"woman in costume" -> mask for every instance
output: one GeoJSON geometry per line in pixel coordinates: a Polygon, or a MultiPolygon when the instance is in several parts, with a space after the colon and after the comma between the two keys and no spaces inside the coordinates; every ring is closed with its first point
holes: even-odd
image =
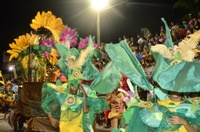
{"type": "MultiPolygon", "coordinates": [[[[183,94],[184,93],[170,92],[169,91],[170,95],[169,93],[169,98],[164,100],[159,100],[158,103],[159,105],[167,107],[170,111],[171,112],[177,112],[176,109],[176,107],[180,105],[182,103],[184,103],[183,94]]],[[[185,119],[183,118],[185,117],[181,117],[177,115],[172,115],[171,117],[167,119],[167,122],[171,124],[169,125],[181,125],[179,129],[176,131],[183,132],[197,132],[198,130],[198,126],[194,124],[193,125],[189,125],[191,124],[185,119]]]]}
{"type": "MultiPolygon", "coordinates": [[[[110,106],[110,111],[108,115],[109,120],[110,118],[111,125],[111,129],[114,128],[118,128],[119,122],[122,117],[122,115],[125,110],[125,105],[123,101],[124,95],[122,92],[118,91],[118,88],[117,88],[111,93],[106,95],[106,100],[107,98],[108,103],[110,106]]],[[[119,86],[119,88],[121,84],[120,82],[119,86]]]]}

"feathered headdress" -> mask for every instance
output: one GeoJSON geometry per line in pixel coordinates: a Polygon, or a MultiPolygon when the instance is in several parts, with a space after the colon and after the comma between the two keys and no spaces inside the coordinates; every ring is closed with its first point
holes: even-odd
{"type": "Polygon", "coordinates": [[[163,21],[165,25],[166,31],[167,41],[166,39],[165,44],[158,44],[156,45],[151,47],[151,51],[153,52],[154,59],[156,60],[156,64],[153,75],[153,78],[159,85],[162,88],[169,91],[182,92],[196,92],[200,90],[200,70],[198,70],[200,66],[200,62],[194,62],[195,53],[194,51],[197,47],[200,41],[200,31],[196,31],[195,33],[190,35],[184,39],[176,45],[173,44],[168,26],[165,20],[162,18],[163,21]]]}
{"type": "Polygon", "coordinates": [[[98,70],[96,68],[91,62],[91,57],[93,56],[94,46],[92,38],[91,39],[91,35],[90,38],[86,48],[79,50],[75,48],[70,48],[70,47],[63,44],[55,44],[55,46],[61,58],[59,59],[58,64],[58,65],[60,69],[68,78],[68,82],[69,86],[72,84],[76,86],[79,84],[80,80],[91,80],[95,78],[98,74],[98,70]]]}

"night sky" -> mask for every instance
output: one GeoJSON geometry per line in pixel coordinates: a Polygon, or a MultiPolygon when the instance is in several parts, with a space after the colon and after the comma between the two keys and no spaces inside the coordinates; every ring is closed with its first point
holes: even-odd
{"type": "MultiPolygon", "coordinates": [[[[1,43],[0,52],[5,51],[9,49],[9,43],[14,42],[14,39],[21,35],[25,35],[26,33],[30,33],[31,30],[30,25],[31,21],[36,15],[38,11],[51,11],[57,17],[62,18],[64,24],[65,24],[72,28],[76,28],[79,36],[83,38],[89,35],[96,36],[96,12],[92,9],[91,9],[89,0],[11,0],[1,1],[0,6],[1,15],[0,36],[0,45],[1,43]]],[[[101,28],[101,41],[109,43],[110,42],[117,42],[119,37],[125,35],[128,37],[134,36],[140,32],[140,28],[148,27],[152,32],[159,31],[160,25],[164,25],[161,21],[161,17],[164,17],[168,22],[173,21],[177,16],[177,12],[173,11],[172,7],[176,0],[129,0],[128,2],[103,11],[101,13],[101,20],[100,24],[101,28]]],[[[111,0],[113,5],[124,0],[111,0]]]]}

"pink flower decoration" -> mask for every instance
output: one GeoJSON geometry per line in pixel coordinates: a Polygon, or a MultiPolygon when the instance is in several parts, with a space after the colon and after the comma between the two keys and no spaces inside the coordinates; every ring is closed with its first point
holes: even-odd
{"type": "Polygon", "coordinates": [[[67,28],[65,28],[62,32],[60,36],[60,41],[65,44],[67,44],[67,41],[70,45],[70,47],[75,47],[76,43],[77,45],[78,36],[75,30],[74,30],[69,27],[67,28]]]}
{"type": "MultiPolygon", "coordinates": [[[[48,39],[42,41],[40,45],[43,46],[44,46],[48,47],[52,49],[55,48],[54,45],[54,40],[52,38],[48,38],[48,39]]],[[[43,51],[42,54],[47,57],[51,56],[49,55],[51,54],[47,51],[43,51]]]]}
{"type": "MultiPolygon", "coordinates": [[[[84,48],[88,45],[89,41],[89,37],[84,38],[86,39],[81,39],[78,45],[78,49],[79,48],[83,49],[84,48]]],[[[97,48],[98,47],[98,43],[97,45],[93,40],[94,46],[94,48],[97,48]]]]}
{"type": "Polygon", "coordinates": [[[42,41],[40,45],[43,46],[49,47],[50,48],[54,48],[54,40],[52,38],[48,38],[48,39],[42,41]]]}

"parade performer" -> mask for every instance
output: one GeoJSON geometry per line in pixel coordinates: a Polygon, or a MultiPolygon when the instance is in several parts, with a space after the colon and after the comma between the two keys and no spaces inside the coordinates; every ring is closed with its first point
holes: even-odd
{"type": "Polygon", "coordinates": [[[125,112],[125,103],[123,101],[124,95],[125,94],[117,90],[122,86],[119,85],[123,85],[121,83],[118,85],[119,87],[115,89],[112,93],[106,95],[106,100],[107,98],[108,103],[110,106],[110,111],[108,115],[109,120],[110,118],[111,125],[111,129],[114,128],[118,128],[119,122],[122,117],[123,112],[125,112]]]}
{"type": "MultiPolygon", "coordinates": [[[[89,48],[81,52],[77,60],[83,60],[82,64],[88,68],[84,69],[80,63],[73,62],[73,66],[69,58],[78,53],[76,49],[67,49],[64,45],[58,44],[57,47],[58,51],[62,51],[61,58],[59,62],[58,66],[62,68],[63,73],[68,76],[68,81],[62,84],[58,82],[55,84],[49,83],[45,83],[42,90],[42,96],[43,94],[42,102],[42,106],[44,110],[49,116],[49,118],[53,126],[57,127],[59,126],[60,131],[67,132],[72,132],[76,130],[82,132],[80,131],[88,132],[93,131],[92,127],[94,122],[95,116],[96,114],[101,112],[108,107],[105,97],[97,97],[95,91],[90,91],[88,87],[86,93],[81,83],[81,79],[92,79],[89,77],[93,77],[88,70],[87,72],[86,71],[89,67],[91,71],[97,70],[90,63],[90,59],[87,58],[87,54],[92,53],[89,48]],[[77,91],[73,94],[72,90],[77,91]],[[67,59],[62,57],[70,57],[67,59]],[[79,89],[81,91],[76,94],[79,89]],[[87,62],[83,61],[87,59],[87,62]],[[86,73],[83,75],[82,73],[86,73]],[[67,61],[65,62],[62,61],[67,61]],[[58,119],[56,120],[53,119],[58,119]]],[[[89,43],[93,43],[90,40],[89,43]]],[[[91,72],[92,74],[96,72],[91,72]]]]}
{"type": "Polygon", "coordinates": [[[51,124],[55,127],[59,127],[59,132],[75,132],[73,131],[82,132],[92,132],[95,118],[96,114],[103,112],[104,109],[109,108],[105,97],[97,97],[96,91],[91,89],[88,85],[82,83],[83,79],[89,81],[94,79],[99,73],[95,66],[91,63],[91,59],[93,56],[95,48],[95,44],[94,43],[91,36],[87,37],[86,39],[82,39],[78,45],[77,42],[76,31],[68,27],[59,34],[59,39],[57,39],[57,43],[55,43],[55,48],[57,52],[59,57],[57,65],[60,71],[66,76],[67,80],[63,82],[59,77],[55,83],[47,82],[43,83],[42,94],[42,98],[41,105],[43,109],[48,115],[51,124]]]}
{"type": "MultiPolygon", "coordinates": [[[[72,69],[68,67],[72,66],[76,66],[74,65],[70,65],[70,62],[67,62],[68,66],[64,65],[66,64],[62,62],[58,64],[61,68],[65,67],[67,69],[63,70],[68,77],[68,81],[67,82],[62,84],[62,83],[57,82],[56,84],[48,83],[44,84],[42,92],[43,97],[42,102],[42,106],[45,111],[45,112],[49,114],[50,121],[52,121],[52,125],[56,127],[58,126],[58,122],[53,119],[51,118],[53,118],[57,119],[60,123],[59,124],[60,131],[67,132],[72,132],[75,130],[80,131],[89,132],[93,130],[92,128],[96,114],[101,112],[108,107],[106,101],[104,97],[97,97],[94,91],[90,91],[89,88],[86,90],[91,92],[86,93],[81,84],[81,78],[84,78],[83,73],[82,75],[81,70],[83,70],[81,64],[80,67],[75,67],[78,69],[72,69]],[[77,90],[82,91],[79,94],[77,94],[77,90]],[[66,126],[71,126],[69,127],[66,126]]],[[[57,45],[59,50],[64,49],[68,49],[63,45],[57,45]]],[[[66,54],[59,54],[61,55],[61,59],[65,61],[67,60],[62,58],[62,57],[66,57],[67,52],[62,52],[66,54]]],[[[70,55],[74,55],[72,54],[78,52],[72,52],[76,49],[72,49],[70,55]]],[[[84,57],[80,55],[79,57],[84,57]]],[[[75,64],[79,64],[81,63],[77,63],[75,64]]],[[[84,56],[87,57],[87,55],[84,56]]],[[[83,54],[84,50],[82,53],[83,54]]],[[[91,62],[86,62],[89,63],[91,62]]],[[[78,66],[80,65],[75,65],[78,66]]],[[[86,78],[86,73],[85,76],[86,78]]]]}
{"type": "MultiPolygon", "coordinates": [[[[115,72],[114,76],[117,83],[122,73],[127,76],[133,84],[145,90],[152,91],[156,91],[153,100],[142,101],[135,90],[131,90],[132,93],[136,93],[135,97],[127,91],[127,94],[129,98],[125,100],[128,107],[125,113],[123,113],[123,117],[125,120],[126,126],[123,131],[130,132],[146,132],[155,131],[153,132],[172,131],[174,132],[179,131],[188,131],[195,132],[199,130],[200,119],[199,121],[200,113],[199,98],[187,98],[183,100],[179,100],[177,102],[171,98],[171,102],[168,102],[166,106],[162,104],[166,104],[165,99],[160,99],[156,97],[162,97],[162,90],[179,93],[190,92],[199,92],[199,72],[198,68],[200,64],[199,62],[193,62],[195,55],[193,50],[195,49],[200,41],[200,32],[198,31],[186,38],[177,45],[179,46],[174,46],[171,38],[169,29],[164,19],[162,19],[166,27],[166,31],[167,39],[164,44],[160,45],[156,45],[151,47],[151,51],[156,62],[156,65],[153,74],[153,80],[158,84],[159,88],[154,88],[149,81],[136,57],[133,54],[125,41],[122,41],[118,44],[106,44],[106,51],[111,59],[111,63],[108,63],[107,68],[102,70],[104,74],[101,75],[103,76],[99,82],[107,82],[107,79],[114,80],[114,79],[106,76],[106,74],[111,69],[115,72]]],[[[91,85],[92,86],[101,92],[103,92],[98,87],[96,78],[91,85]]],[[[116,131],[122,131],[122,129],[115,130],[116,131]]],[[[172,93],[170,96],[173,97],[172,93]]]]}

